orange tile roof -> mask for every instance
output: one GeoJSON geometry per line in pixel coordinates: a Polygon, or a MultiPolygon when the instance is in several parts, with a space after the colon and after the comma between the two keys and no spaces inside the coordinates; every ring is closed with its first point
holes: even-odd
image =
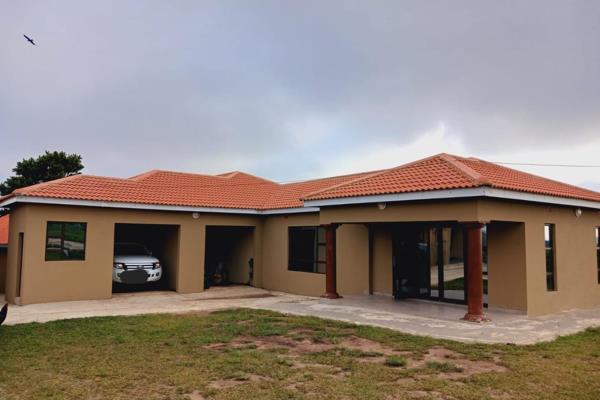
{"type": "Polygon", "coordinates": [[[600,193],[512,169],[475,158],[466,158],[444,154],[434,156],[377,173],[306,195],[302,200],[313,200],[375,195],[404,193],[446,189],[456,189],[480,187],[487,187],[559,197],[593,201],[600,201],[600,193]]]}
{"type": "Polygon", "coordinates": [[[455,189],[487,186],[502,189],[600,202],[600,193],[539,177],[473,158],[465,158],[443,154],[439,154],[422,160],[385,170],[281,184],[238,171],[217,175],[210,175],[154,170],[125,179],[83,175],[76,175],[19,189],[0,200],[15,196],[31,196],[49,198],[160,205],[258,210],[303,207],[303,200],[333,199],[338,198],[426,191],[444,189],[455,189]]]}
{"type": "Polygon", "coordinates": [[[8,244],[9,234],[9,220],[10,216],[9,215],[5,215],[1,217],[0,218],[0,245],[6,245],[8,244]]]}

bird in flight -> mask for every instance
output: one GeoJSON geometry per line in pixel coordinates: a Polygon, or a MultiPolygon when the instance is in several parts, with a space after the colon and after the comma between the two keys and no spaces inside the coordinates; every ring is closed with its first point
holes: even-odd
{"type": "Polygon", "coordinates": [[[28,41],[33,45],[35,46],[35,44],[33,40],[34,39],[29,38],[27,35],[23,35],[26,39],[28,41]]]}

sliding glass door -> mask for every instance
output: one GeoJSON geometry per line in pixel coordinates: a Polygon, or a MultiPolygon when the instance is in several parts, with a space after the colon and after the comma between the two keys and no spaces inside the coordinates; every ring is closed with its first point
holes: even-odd
{"type": "Polygon", "coordinates": [[[400,226],[394,231],[393,248],[394,294],[398,298],[427,298],[462,303],[466,302],[465,270],[464,253],[465,243],[462,229],[459,225],[429,227],[410,225],[400,226]]]}

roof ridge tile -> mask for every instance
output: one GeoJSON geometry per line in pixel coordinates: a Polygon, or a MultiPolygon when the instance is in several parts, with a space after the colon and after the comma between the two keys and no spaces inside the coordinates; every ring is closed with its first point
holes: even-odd
{"type": "Polygon", "coordinates": [[[443,152],[438,154],[434,155],[421,159],[410,162],[394,167],[382,170],[376,171],[375,173],[362,176],[353,180],[348,181],[337,184],[311,193],[305,194],[302,198],[303,200],[311,197],[334,189],[338,189],[364,180],[373,178],[394,171],[412,166],[419,163],[424,163],[433,159],[439,158],[443,156],[452,156],[443,152]]]}
{"type": "Polygon", "coordinates": [[[492,184],[491,181],[481,174],[471,168],[460,161],[460,157],[458,157],[445,153],[440,154],[440,158],[448,163],[455,168],[461,173],[473,181],[476,185],[481,186],[489,186],[492,184]]]}
{"type": "MultiPolygon", "coordinates": [[[[479,162],[484,164],[495,168],[499,168],[520,174],[522,174],[535,179],[539,179],[563,186],[567,186],[573,189],[584,191],[598,196],[600,202],[600,192],[571,184],[553,179],[537,175],[527,172],[508,167],[481,159],[474,157],[469,157],[468,160],[475,162],[479,162]]],[[[494,184],[491,185],[494,186],[494,184]]]]}

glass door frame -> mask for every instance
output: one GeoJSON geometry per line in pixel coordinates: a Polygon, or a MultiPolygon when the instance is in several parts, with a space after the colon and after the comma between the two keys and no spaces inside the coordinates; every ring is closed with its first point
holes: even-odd
{"type": "MultiPolygon", "coordinates": [[[[467,300],[467,277],[466,242],[464,234],[464,230],[461,225],[455,222],[436,222],[434,223],[406,223],[394,224],[392,231],[392,257],[393,295],[395,299],[410,298],[418,298],[449,303],[462,304],[466,304],[467,300]],[[409,233],[413,233],[416,236],[427,231],[428,259],[431,254],[431,237],[429,233],[431,229],[435,229],[437,249],[436,250],[437,260],[438,296],[431,296],[431,275],[429,276],[427,286],[427,295],[422,295],[408,296],[402,295],[400,283],[400,264],[398,258],[398,244],[399,230],[406,229],[409,233]],[[443,228],[450,228],[461,229],[463,233],[463,247],[462,256],[463,262],[464,300],[448,298],[445,297],[444,278],[444,251],[443,228]]],[[[431,274],[431,261],[428,261],[427,266],[430,274],[431,274]]],[[[414,288],[419,295],[421,287],[414,288]]],[[[420,271],[416,271],[418,276],[420,271]]]]}

